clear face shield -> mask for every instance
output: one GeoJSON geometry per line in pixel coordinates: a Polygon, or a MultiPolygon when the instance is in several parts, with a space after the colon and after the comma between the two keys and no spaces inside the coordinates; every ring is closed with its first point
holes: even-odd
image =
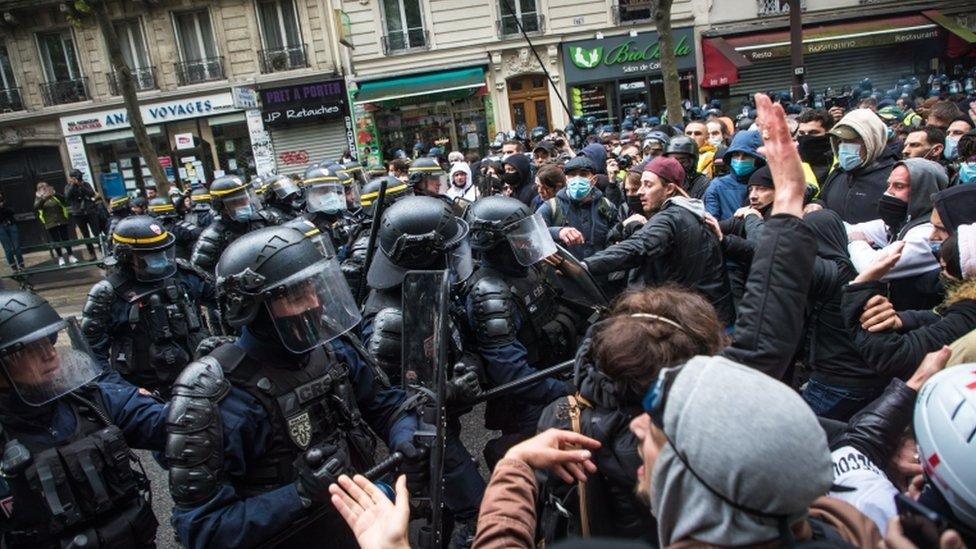
{"type": "Polygon", "coordinates": [[[530,266],[556,253],[557,248],[542,217],[538,212],[528,217],[514,223],[505,228],[505,234],[517,261],[524,266],[530,266]]]}
{"type": "Polygon", "coordinates": [[[343,183],[346,205],[346,207],[351,210],[359,209],[359,207],[361,196],[361,185],[358,177],[352,177],[343,183]]]}
{"type": "Polygon", "coordinates": [[[291,179],[286,177],[280,177],[271,185],[275,196],[279,200],[283,200],[291,195],[301,196],[301,190],[297,183],[291,179]]]}
{"type": "Polygon", "coordinates": [[[335,215],[346,208],[345,190],[342,184],[337,181],[315,183],[306,188],[306,200],[308,212],[318,212],[335,215]]]}
{"type": "Polygon", "coordinates": [[[10,345],[0,358],[7,379],[27,405],[42,406],[95,380],[99,374],[99,369],[92,358],[85,338],[76,319],[69,317],[60,322],[23,337],[20,342],[10,345]]]}
{"type": "Polygon", "coordinates": [[[342,273],[338,260],[333,257],[318,262],[294,274],[267,291],[268,297],[265,304],[282,343],[292,353],[303,353],[332,340],[356,326],[361,320],[359,310],[342,273]]]}
{"type": "Polygon", "coordinates": [[[252,215],[256,210],[253,205],[252,196],[252,191],[245,192],[241,191],[228,196],[222,199],[222,206],[225,213],[233,219],[239,222],[245,222],[249,221],[252,215]]]}
{"type": "Polygon", "coordinates": [[[169,248],[162,250],[150,252],[142,252],[134,251],[132,254],[132,270],[137,280],[147,282],[161,280],[175,274],[177,268],[175,255],[176,251],[175,246],[170,246],[169,248]]]}

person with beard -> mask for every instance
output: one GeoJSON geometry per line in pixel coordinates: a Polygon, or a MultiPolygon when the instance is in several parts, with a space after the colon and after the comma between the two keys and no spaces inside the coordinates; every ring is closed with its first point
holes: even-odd
{"type": "Polygon", "coordinates": [[[898,162],[888,176],[888,187],[878,204],[879,219],[848,226],[848,234],[851,242],[849,248],[852,261],[860,273],[881,257],[889,253],[895,243],[904,242],[900,260],[888,273],[885,280],[892,283],[890,296],[898,309],[926,309],[937,305],[942,298],[937,275],[939,266],[930,243],[932,228],[930,221],[932,209],[932,195],[945,188],[948,182],[944,168],[935,162],[919,158],[912,158],[898,162]]]}
{"type": "Polygon", "coordinates": [[[686,177],[683,187],[690,197],[696,199],[702,199],[710,183],[709,177],[697,170],[698,160],[698,149],[696,144],[690,137],[678,136],[670,140],[665,150],[665,156],[676,159],[683,167],[686,177]]]}
{"type": "Polygon", "coordinates": [[[568,161],[564,167],[566,178],[566,187],[557,192],[555,197],[546,201],[539,207],[538,211],[548,227],[553,239],[561,241],[575,257],[582,260],[606,248],[609,230],[618,222],[616,208],[595,185],[596,169],[590,158],[580,155],[568,161]]]}
{"type": "Polygon", "coordinates": [[[909,133],[905,141],[902,151],[903,158],[921,158],[938,161],[943,159],[943,155],[944,143],[946,135],[944,129],[932,126],[926,126],[909,133]]]}
{"type": "Polygon", "coordinates": [[[882,279],[901,257],[901,243],[897,244],[888,255],[880,257],[878,261],[860,273],[844,290],[842,309],[845,321],[862,356],[881,375],[906,379],[925,355],[952,343],[976,328],[976,225],[961,225],[956,232],[943,242],[939,252],[943,278],[948,284],[945,300],[937,309],[938,318],[909,330],[904,326],[898,331],[872,332],[861,327],[861,316],[870,300],[883,291],[882,279]]]}
{"type": "Polygon", "coordinates": [[[511,196],[518,199],[531,208],[537,193],[533,184],[530,166],[530,159],[522,153],[508,155],[502,162],[503,172],[500,176],[502,183],[508,186],[512,192],[511,196]]]}
{"type": "Polygon", "coordinates": [[[810,109],[801,113],[797,118],[799,125],[796,139],[801,159],[811,167],[819,185],[823,187],[834,161],[834,157],[829,138],[827,132],[834,126],[834,119],[823,109],[810,109]]]}
{"type": "Polygon", "coordinates": [[[676,159],[665,157],[657,157],[647,164],[641,178],[641,186],[638,192],[645,215],[649,215],[648,222],[629,238],[587,258],[584,264],[594,276],[603,276],[615,271],[639,268],[638,280],[633,286],[639,287],[671,281],[696,289],[706,295],[719,312],[719,318],[728,325],[732,324],[734,317],[731,294],[724,266],[719,242],[705,223],[705,208],[701,201],[689,198],[681,186],[685,180],[684,170],[676,159]]]}

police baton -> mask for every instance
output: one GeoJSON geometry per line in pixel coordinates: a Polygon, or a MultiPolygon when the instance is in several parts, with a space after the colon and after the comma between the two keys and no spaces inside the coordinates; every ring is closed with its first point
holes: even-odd
{"type": "Polygon", "coordinates": [[[465,401],[460,407],[466,408],[478,404],[506,395],[522,387],[557,374],[572,370],[575,364],[575,359],[571,359],[557,364],[529,375],[516,379],[483,392],[479,396],[474,399],[465,401]]]}
{"type": "Polygon", "coordinates": [[[367,275],[374,257],[376,241],[383,211],[385,208],[385,196],[387,191],[388,179],[384,178],[380,181],[380,185],[374,208],[365,261],[360,276],[359,284],[357,290],[357,304],[361,304],[364,300],[367,290],[367,275]]]}

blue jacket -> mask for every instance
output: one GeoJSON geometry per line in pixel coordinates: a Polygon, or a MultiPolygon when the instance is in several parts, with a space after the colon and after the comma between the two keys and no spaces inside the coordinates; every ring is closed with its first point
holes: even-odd
{"type": "MultiPolygon", "coordinates": [[[[748,183],[749,175],[742,177],[737,176],[733,171],[728,174],[713,179],[704,195],[705,210],[721,221],[732,216],[736,210],[745,205],[748,197],[748,183]]],[[[760,168],[766,164],[764,157],[757,150],[762,144],[760,134],[756,131],[738,132],[723,157],[725,164],[730,166],[732,154],[739,152],[745,153],[756,159],[756,169],[760,168]]]]}
{"type": "Polygon", "coordinates": [[[582,260],[606,248],[608,234],[618,221],[618,215],[616,207],[606,199],[601,191],[594,187],[591,193],[592,199],[585,202],[578,202],[569,198],[564,188],[557,192],[555,203],[560,211],[558,217],[554,213],[551,200],[543,203],[538,210],[549,227],[550,233],[555,241],[559,242],[559,231],[564,227],[574,227],[583,234],[585,241],[583,245],[571,246],[562,243],[577,259],[582,260]]]}
{"type": "MultiPolygon", "coordinates": [[[[185,547],[253,547],[269,539],[306,515],[294,483],[288,483],[274,490],[247,499],[239,497],[230,483],[225,483],[216,495],[204,504],[193,508],[174,507],[171,520],[175,531],[185,547]]],[[[411,439],[417,428],[416,416],[403,414],[399,409],[407,395],[398,388],[375,389],[373,371],[360,358],[353,348],[340,339],[329,343],[339,360],[346,364],[359,408],[370,427],[381,436],[385,435],[388,446],[394,449],[400,442],[411,439]]],[[[219,405],[224,434],[224,472],[226,476],[243,475],[249,463],[253,463],[267,451],[271,443],[273,430],[270,419],[259,401],[245,391],[234,387],[219,405]]],[[[252,358],[268,362],[281,362],[287,351],[271,348],[266,341],[260,340],[245,330],[236,343],[252,358]]]]}

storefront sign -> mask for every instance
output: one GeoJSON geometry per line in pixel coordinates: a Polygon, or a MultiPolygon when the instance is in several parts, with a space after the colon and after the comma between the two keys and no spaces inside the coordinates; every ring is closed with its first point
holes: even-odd
{"type": "MultiPolygon", "coordinates": [[[[852,34],[844,36],[815,38],[806,40],[803,45],[804,55],[809,55],[833,52],[865,47],[889,45],[936,39],[939,35],[939,30],[934,24],[929,28],[919,28],[905,29],[892,32],[852,34]]],[[[757,61],[790,56],[790,42],[777,42],[756,46],[746,46],[735,48],[738,52],[744,55],[751,61],[757,61]]]]}
{"type": "MultiPolygon", "coordinates": [[[[144,105],[140,107],[143,120],[146,125],[158,124],[172,121],[202,117],[236,111],[231,93],[224,93],[144,105]]],[[[128,116],[125,107],[97,112],[74,115],[61,118],[62,133],[66,136],[77,135],[129,128],[128,116]]]]}
{"type": "Polygon", "coordinates": [[[194,148],[194,139],[192,133],[181,133],[174,136],[176,148],[178,150],[183,150],[190,149],[194,148]]]}
{"type": "Polygon", "coordinates": [[[93,181],[83,140],[80,136],[68,136],[65,141],[70,163],[72,169],[78,170],[82,172],[84,181],[91,184],[93,181]]]}
{"type": "MultiPolygon", "coordinates": [[[[633,77],[660,72],[660,57],[659,36],[657,32],[645,32],[633,37],[628,34],[575,42],[563,43],[562,50],[567,83],[572,84],[612,80],[624,77],[633,77]]],[[[694,47],[694,31],[690,27],[673,30],[674,49],[678,71],[695,70],[696,66],[694,47]]]]}
{"type": "Polygon", "coordinates": [[[340,119],[348,116],[346,88],[342,80],[331,81],[261,90],[260,94],[263,106],[264,124],[271,127],[294,123],[340,119]]]}
{"type": "Polygon", "coordinates": [[[259,101],[257,92],[251,87],[232,87],[233,104],[237,109],[254,109],[259,108],[259,101]]]}
{"type": "Polygon", "coordinates": [[[275,155],[271,141],[267,131],[264,126],[262,118],[262,112],[256,109],[246,111],[246,117],[257,175],[261,177],[268,177],[276,173],[275,155]]]}

